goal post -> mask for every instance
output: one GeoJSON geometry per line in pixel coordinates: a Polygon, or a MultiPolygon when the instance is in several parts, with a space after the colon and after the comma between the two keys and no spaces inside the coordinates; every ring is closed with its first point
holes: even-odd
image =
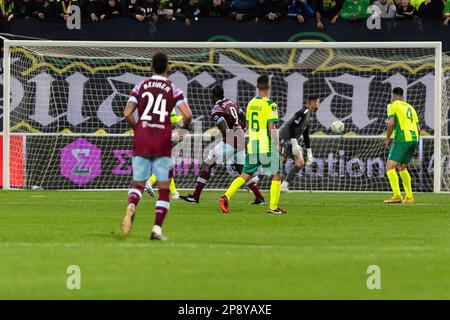
{"type": "Polygon", "coordinates": [[[8,190],[10,189],[10,159],[9,155],[10,147],[10,88],[9,81],[11,73],[10,74],[11,69],[10,62],[11,64],[10,55],[10,47],[9,40],[5,39],[3,41],[3,115],[3,126],[2,135],[3,141],[2,146],[3,150],[2,155],[3,159],[3,164],[2,168],[3,172],[3,184],[2,182],[3,189],[8,190]]]}
{"type": "Polygon", "coordinates": [[[435,51],[435,84],[434,88],[435,96],[435,110],[434,123],[435,127],[434,134],[434,159],[438,159],[438,161],[434,161],[434,173],[433,190],[436,194],[441,192],[441,179],[442,167],[440,159],[442,159],[441,149],[442,123],[441,119],[443,115],[441,114],[442,106],[442,69],[443,65],[442,60],[442,42],[437,42],[434,49],[435,51]]]}
{"type": "MultiPolygon", "coordinates": [[[[151,55],[157,51],[167,51],[171,64],[170,79],[183,89],[194,114],[194,125],[186,143],[194,148],[189,159],[179,144],[174,147],[175,180],[181,188],[192,188],[204,155],[213,142],[209,140],[214,124],[209,118],[210,105],[209,90],[214,84],[222,84],[228,97],[236,100],[242,107],[255,93],[255,81],[258,74],[267,73],[272,77],[272,99],[279,104],[280,118],[285,119],[304,103],[307,95],[319,94],[322,104],[312,122],[312,147],[315,158],[313,165],[302,169],[293,186],[295,190],[348,191],[389,191],[383,168],[387,153],[382,144],[385,129],[386,109],[393,85],[406,89],[406,100],[418,107],[419,117],[425,128],[418,155],[414,160],[412,176],[417,181],[415,190],[440,192],[450,190],[450,169],[448,112],[450,108],[449,59],[442,51],[441,42],[157,42],[113,42],[4,40],[3,64],[3,188],[92,189],[122,189],[127,187],[131,178],[130,162],[132,134],[121,114],[132,84],[150,75],[151,55]],[[346,124],[345,134],[337,136],[330,131],[331,122],[337,118],[346,124]]],[[[225,189],[235,173],[230,166],[218,166],[208,188],[225,189]]],[[[267,180],[260,181],[266,187],[267,180]]]]}

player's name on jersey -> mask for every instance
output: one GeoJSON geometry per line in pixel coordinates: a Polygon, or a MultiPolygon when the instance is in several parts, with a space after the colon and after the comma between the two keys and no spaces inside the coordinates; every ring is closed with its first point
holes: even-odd
{"type": "Polygon", "coordinates": [[[143,86],[144,89],[155,88],[160,88],[160,89],[165,91],[168,93],[169,93],[171,89],[165,82],[157,81],[151,81],[153,80],[146,82],[143,86]]]}
{"type": "Polygon", "coordinates": [[[263,107],[258,105],[256,106],[257,105],[253,105],[249,107],[249,109],[254,110],[262,111],[263,107]]]}

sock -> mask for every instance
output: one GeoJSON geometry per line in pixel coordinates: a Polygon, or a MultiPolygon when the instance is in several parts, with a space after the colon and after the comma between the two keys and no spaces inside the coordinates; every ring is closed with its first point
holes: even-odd
{"type": "Polygon", "coordinates": [[[281,181],[272,180],[270,190],[270,204],[269,208],[272,210],[274,210],[278,208],[278,202],[280,197],[281,187],[281,181]]]}
{"type": "Polygon", "coordinates": [[[133,204],[136,206],[137,206],[142,196],[143,191],[144,193],[144,189],[142,186],[135,184],[133,184],[132,188],[129,190],[128,195],[128,204],[133,204]]]}
{"type": "Polygon", "coordinates": [[[173,177],[170,182],[170,194],[176,194],[177,192],[176,186],[175,185],[173,177]]]}
{"type": "Polygon", "coordinates": [[[406,194],[406,197],[411,198],[413,198],[411,183],[411,177],[407,169],[404,170],[399,172],[401,178],[403,183],[404,190],[406,194]]]}
{"type": "Polygon", "coordinates": [[[400,196],[401,194],[399,184],[399,179],[397,173],[395,169],[390,169],[392,170],[387,171],[387,175],[393,192],[394,197],[395,196],[400,196]]]}
{"type": "Polygon", "coordinates": [[[168,176],[170,180],[170,194],[176,194],[177,192],[177,191],[173,177],[174,177],[174,171],[172,167],[171,169],[170,167],[168,176]]]}
{"type": "Polygon", "coordinates": [[[156,177],[154,173],[150,178],[149,180],[149,184],[153,186],[156,182],[156,177]]]}
{"type": "Polygon", "coordinates": [[[255,195],[255,199],[261,201],[264,199],[256,183],[254,182],[253,182],[249,184],[248,187],[254,194],[255,195]]]}
{"type": "Polygon", "coordinates": [[[289,171],[287,176],[285,180],[286,181],[290,184],[294,179],[296,175],[297,175],[301,168],[295,165],[293,165],[289,171]]]}
{"type": "Polygon", "coordinates": [[[245,180],[241,177],[240,176],[233,180],[233,181],[230,186],[225,193],[225,195],[229,201],[239,189],[245,184],[245,180]]]}
{"type": "Polygon", "coordinates": [[[201,193],[205,185],[207,184],[210,177],[210,172],[204,171],[202,171],[197,179],[193,196],[196,201],[199,202],[201,193]]]}
{"type": "Polygon", "coordinates": [[[159,226],[161,227],[168,212],[170,205],[170,190],[166,189],[159,189],[158,195],[158,199],[156,203],[155,210],[156,215],[155,220],[155,225],[159,226]]]}

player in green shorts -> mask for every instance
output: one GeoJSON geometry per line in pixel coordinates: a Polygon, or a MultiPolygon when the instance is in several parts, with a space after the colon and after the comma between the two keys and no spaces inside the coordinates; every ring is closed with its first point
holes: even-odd
{"type": "Polygon", "coordinates": [[[224,195],[220,197],[219,202],[220,208],[223,213],[228,213],[228,203],[234,195],[246,182],[250,180],[258,169],[262,167],[262,175],[272,175],[272,180],[270,190],[270,204],[267,212],[271,214],[284,214],[288,212],[282,209],[278,205],[281,189],[281,170],[279,152],[278,131],[275,124],[279,121],[278,114],[278,107],[273,101],[269,99],[269,94],[271,87],[270,80],[267,75],[260,75],[257,80],[258,96],[255,97],[248,103],[246,111],[246,118],[249,137],[247,148],[245,163],[241,175],[234,180],[224,195]]]}
{"type": "Polygon", "coordinates": [[[388,117],[387,136],[385,142],[386,147],[389,151],[388,160],[386,166],[386,171],[393,193],[391,197],[383,202],[387,204],[399,203],[410,204],[414,203],[414,199],[412,194],[411,177],[407,169],[408,164],[415,154],[418,144],[420,130],[418,124],[418,117],[414,108],[409,104],[403,101],[403,89],[397,87],[393,89],[393,101],[388,107],[388,117]],[[397,170],[402,180],[406,197],[403,199],[401,195],[397,170]],[[393,138],[393,142],[391,145],[391,135],[393,138]]]}

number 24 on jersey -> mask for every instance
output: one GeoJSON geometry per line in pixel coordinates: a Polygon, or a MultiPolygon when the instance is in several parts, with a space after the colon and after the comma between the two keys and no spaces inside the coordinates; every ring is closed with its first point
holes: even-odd
{"type": "Polygon", "coordinates": [[[151,121],[153,119],[152,115],[159,115],[159,120],[160,124],[165,122],[165,117],[168,116],[168,112],[166,110],[166,99],[163,99],[163,94],[158,94],[157,98],[156,96],[156,102],[152,93],[148,92],[144,92],[142,95],[142,98],[148,97],[148,101],[145,109],[140,119],[141,120],[147,121],[151,121]]]}

